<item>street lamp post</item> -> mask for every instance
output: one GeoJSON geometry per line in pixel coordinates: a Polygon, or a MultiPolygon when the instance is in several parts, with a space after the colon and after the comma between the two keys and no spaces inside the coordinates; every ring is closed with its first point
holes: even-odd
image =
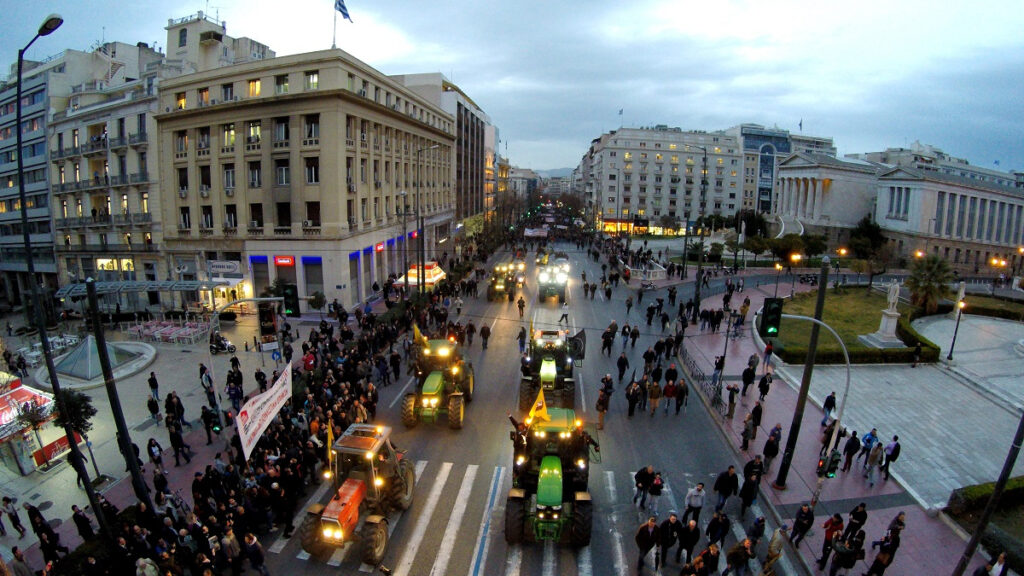
{"type": "Polygon", "coordinates": [[[795,294],[795,272],[793,272],[792,265],[797,265],[802,259],[802,255],[798,254],[791,254],[790,258],[791,264],[791,299],[795,294]]]}
{"type": "Polygon", "coordinates": [[[777,271],[777,275],[774,293],[773,297],[777,298],[778,294],[778,287],[779,289],[781,271],[782,271],[784,267],[781,263],[775,263],[775,267],[777,271]]]}
{"type": "Polygon", "coordinates": [[[418,248],[419,262],[417,274],[418,292],[421,296],[425,294],[424,281],[425,269],[425,246],[424,242],[425,228],[423,214],[421,209],[420,198],[422,194],[421,177],[421,165],[420,156],[422,152],[439,148],[441,144],[434,144],[434,145],[416,150],[416,166],[417,170],[416,189],[416,205],[415,212],[418,218],[418,248]]]}
{"type": "MultiPolygon", "coordinates": [[[[51,14],[44,21],[31,41],[23,48],[19,50],[17,59],[16,116],[15,130],[16,136],[16,144],[17,174],[21,212],[21,222],[30,301],[33,314],[28,320],[33,321],[40,337],[40,342],[49,380],[53,391],[58,412],[62,411],[64,399],[57,374],[43,314],[39,290],[36,278],[27,211],[27,197],[25,192],[22,133],[22,114],[23,68],[24,54],[38,38],[49,35],[62,25],[63,19],[58,14],[51,14]]],[[[63,428],[69,444],[72,465],[85,488],[87,496],[101,530],[105,538],[112,539],[113,533],[100,507],[99,502],[86,468],[84,458],[74,438],[74,431],[67,422],[63,428]]],[[[129,447],[129,452],[134,456],[129,447]]]]}
{"type": "Polygon", "coordinates": [[[963,310],[966,305],[965,301],[962,299],[957,302],[957,314],[955,327],[949,352],[947,356],[947,361],[952,363],[953,357],[953,350],[955,346],[959,326],[963,310]]]}
{"type": "Polygon", "coordinates": [[[409,266],[408,257],[408,245],[407,218],[410,214],[416,216],[416,212],[411,212],[406,199],[408,193],[404,189],[400,193],[402,200],[402,208],[397,211],[398,215],[402,217],[403,234],[402,239],[403,267],[403,273],[406,279],[402,292],[402,299],[404,300],[408,292],[408,284],[409,280],[408,275],[409,266]]]}
{"type": "Polygon", "coordinates": [[[708,225],[704,220],[706,201],[707,175],[707,151],[706,147],[694,145],[687,145],[687,147],[697,148],[703,152],[700,198],[699,204],[700,216],[700,228],[698,228],[700,239],[700,246],[698,255],[694,297],[694,322],[699,314],[700,308],[702,276],[702,271],[704,252],[704,229],[708,225]]]}

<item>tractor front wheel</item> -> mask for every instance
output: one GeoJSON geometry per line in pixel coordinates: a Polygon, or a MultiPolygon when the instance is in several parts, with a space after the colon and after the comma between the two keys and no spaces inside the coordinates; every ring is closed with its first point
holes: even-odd
{"type": "Polygon", "coordinates": [[[414,394],[407,394],[403,400],[401,414],[401,418],[403,425],[407,428],[412,428],[416,426],[418,422],[416,411],[417,396],[414,394]]]}
{"type": "Polygon", "coordinates": [[[516,498],[510,497],[506,499],[505,520],[505,538],[507,543],[512,544],[517,544],[523,541],[525,529],[525,504],[522,498],[516,498]]]}
{"type": "Polygon", "coordinates": [[[464,398],[460,395],[453,395],[449,397],[448,404],[448,424],[450,429],[460,429],[463,427],[464,411],[464,398]]]}
{"type": "Polygon", "coordinates": [[[466,371],[463,392],[465,396],[465,403],[472,403],[475,386],[475,374],[472,365],[468,364],[464,367],[466,371]]]}
{"type": "Polygon", "coordinates": [[[364,525],[362,532],[363,548],[362,558],[364,563],[373,566],[378,566],[383,559],[387,548],[388,536],[386,521],[378,522],[364,525]]]}
{"type": "Polygon", "coordinates": [[[399,509],[406,510],[410,507],[413,501],[415,478],[415,470],[411,463],[407,461],[403,461],[399,466],[399,471],[404,481],[404,489],[400,490],[396,499],[396,504],[399,509]]]}
{"type": "Polygon", "coordinates": [[[592,502],[588,501],[577,501],[574,505],[571,532],[571,542],[573,546],[581,547],[589,545],[591,540],[592,524],[592,502]]]}
{"type": "Polygon", "coordinates": [[[528,413],[532,407],[536,395],[533,390],[532,379],[521,379],[519,393],[519,409],[521,412],[528,413]]]}
{"type": "Polygon", "coordinates": [[[321,539],[321,529],[318,515],[306,514],[300,525],[299,532],[301,546],[304,551],[315,556],[325,551],[327,546],[321,539]]]}

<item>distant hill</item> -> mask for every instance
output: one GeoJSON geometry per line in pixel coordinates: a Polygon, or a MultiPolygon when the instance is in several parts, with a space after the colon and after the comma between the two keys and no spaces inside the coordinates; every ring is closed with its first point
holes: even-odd
{"type": "Polygon", "coordinates": [[[573,168],[556,168],[558,169],[540,170],[534,171],[541,176],[545,178],[562,177],[568,178],[572,174],[573,168]]]}

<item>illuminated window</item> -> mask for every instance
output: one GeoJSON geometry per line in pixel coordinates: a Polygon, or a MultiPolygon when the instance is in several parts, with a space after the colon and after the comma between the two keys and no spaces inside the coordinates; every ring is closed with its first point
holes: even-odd
{"type": "Polygon", "coordinates": [[[175,94],[175,100],[176,104],[175,105],[177,110],[184,110],[186,106],[186,96],[184,92],[180,92],[175,94]]]}
{"type": "Polygon", "coordinates": [[[234,123],[231,123],[222,125],[222,146],[229,147],[235,145],[235,127],[234,123]]]}
{"type": "Polygon", "coordinates": [[[209,88],[200,88],[197,92],[199,104],[203,105],[207,105],[210,103],[209,92],[209,88]]]}
{"type": "Polygon", "coordinates": [[[677,148],[677,144],[670,144],[669,147],[670,150],[676,150],[677,148]]]}
{"type": "Polygon", "coordinates": [[[319,79],[319,75],[317,69],[312,71],[306,71],[304,77],[304,86],[306,90],[314,90],[318,89],[319,79]]]}
{"type": "Polygon", "coordinates": [[[261,86],[261,81],[258,79],[248,80],[248,97],[252,98],[260,96],[261,86]]]}

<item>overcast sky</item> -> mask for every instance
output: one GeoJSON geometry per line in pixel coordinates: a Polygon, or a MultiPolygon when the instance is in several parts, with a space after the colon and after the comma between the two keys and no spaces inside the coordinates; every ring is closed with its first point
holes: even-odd
{"type": "MultiPolygon", "coordinates": [[[[980,166],[1024,170],[1024,10],[1019,0],[935,3],[916,0],[837,2],[707,0],[703,2],[658,0],[608,1],[346,0],[354,23],[338,20],[338,46],[385,73],[443,72],[476,101],[499,127],[504,150],[514,165],[539,169],[575,167],[593,139],[610,129],[665,124],[685,129],[718,130],[748,121],[797,132],[802,118],[804,134],[833,137],[840,153],[875,151],[922,141],[980,166]]],[[[66,24],[57,32],[36,42],[27,57],[40,58],[67,48],[87,50],[99,39],[164,44],[166,20],[205,10],[227,22],[227,33],[265,42],[280,55],[324,49],[331,46],[333,0],[217,0],[162,4],[148,0],[32,1],[4,0],[0,62],[11,63],[49,10],[61,12],[66,24]]]]}

